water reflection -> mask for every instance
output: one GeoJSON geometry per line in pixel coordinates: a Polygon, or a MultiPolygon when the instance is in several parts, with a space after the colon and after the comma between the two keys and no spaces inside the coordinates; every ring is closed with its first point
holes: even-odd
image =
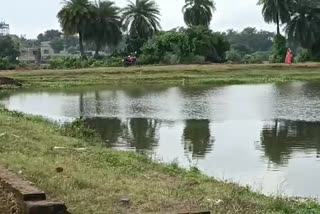
{"type": "Polygon", "coordinates": [[[285,180],[286,186],[284,193],[295,196],[317,196],[320,191],[320,186],[316,183],[320,178],[320,83],[288,83],[281,84],[245,85],[217,87],[148,87],[126,88],[100,88],[52,91],[21,91],[0,93],[0,102],[10,109],[46,116],[52,119],[62,120],[75,118],[81,116],[85,118],[90,127],[96,130],[102,137],[108,147],[137,151],[169,162],[176,160],[183,166],[190,167],[190,162],[209,174],[221,179],[229,179],[242,184],[251,186],[266,193],[276,193],[285,180]]]}
{"type": "Polygon", "coordinates": [[[158,120],[141,118],[137,118],[127,119],[123,121],[117,118],[87,118],[86,122],[89,126],[91,128],[97,131],[108,147],[118,147],[131,148],[137,151],[141,152],[145,150],[153,151],[153,148],[157,146],[159,139],[158,130],[160,125],[158,120]]]}
{"type": "Polygon", "coordinates": [[[183,133],[183,141],[186,152],[190,152],[192,153],[192,157],[203,157],[212,150],[214,140],[212,136],[211,135],[209,126],[211,121],[207,120],[187,120],[185,126],[183,133]]]}
{"type": "Polygon", "coordinates": [[[311,151],[316,151],[316,155],[320,155],[320,123],[299,121],[283,121],[275,120],[272,124],[268,123],[263,129],[261,135],[261,143],[266,157],[271,161],[276,164],[281,165],[287,165],[292,156],[296,152],[302,152],[305,154],[309,154],[313,152],[311,151]]]}

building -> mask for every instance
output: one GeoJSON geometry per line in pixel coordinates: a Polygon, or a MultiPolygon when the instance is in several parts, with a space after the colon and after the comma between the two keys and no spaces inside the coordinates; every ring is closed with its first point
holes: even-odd
{"type": "Polygon", "coordinates": [[[48,61],[52,55],[53,56],[56,55],[53,49],[50,44],[50,41],[44,41],[46,42],[41,42],[40,48],[41,52],[41,61],[48,61]]]}
{"type": "Polygon", "coordinates": [[[4,21],[0,21],[0,36],[8,36],[10,33],[10,28],[8,23],[7,25],[4,21]]]}
{"type": "Polygon", "coordinates": [[[40,48],[35,47],[33,48],[21,48],[20,51],[19,61],[29,63],[39,63],[41,60],[41,52],[40,48]]]}

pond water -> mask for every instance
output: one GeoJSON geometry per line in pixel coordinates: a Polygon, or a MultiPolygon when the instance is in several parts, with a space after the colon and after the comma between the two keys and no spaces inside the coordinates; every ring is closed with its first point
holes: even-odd
{"type": "Polygon", "coordinates": [[[314,83],[296,83],[228,86],[219,87],[142,87],[104,88],[57,91],[19,91],[0,94],[0,102],[10,109],[45,116],[52,119],[66,121],[80,116],[85,117],[88,124],[101,134],[106,146],[119,149],[137,151],[167,162],[177,161],[183,167],[196,166],[207,174],[219,179],[228,180],[250,186],[257,191],[267,194],[309,197],[318,197],[320,193],[320,122],[320,83],[314,83]]]}

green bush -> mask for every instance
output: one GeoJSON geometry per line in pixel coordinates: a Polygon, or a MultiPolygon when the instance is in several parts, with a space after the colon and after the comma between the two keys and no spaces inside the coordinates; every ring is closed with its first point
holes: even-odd
{"type": "Polygon", "coordinates": [[[283,63],[285,61],[286,51],[286,38],[280,35],[276,35],[274,38],[274,43],[273,47],[272,54],[269,59],[270,62],[273,63],[283,63]]]}
{"type": "Polygon", "coordinates": [[[1,58],[0,56],[0,70],[11,70],[15,69],[15,65],[11,63],[10,62],[7,58],[1,58]]]}
{"type": "Polygon", "coordinates": [[[310,61],[312,57],[311,56],[311,52],[309,50],[305,49],[303,49],[303,51],[302,49],[295,58],[295,61],[298,62],[302,63],[305,62],[310,61]]]}
{"type": "Polygon", "coordinates": [[[180,31],[178,32],[174,31],[162,32],[146,42],[141,50],[142,54],[139,60],[140,64],[157,64],[162,63],[166,64],[187,63],[202,63],[206,61],[215,62],[221,62],[225,61],[225,53],[230,47],[229,43],[225,39],[223,35],[219,33],[215,33],[204,27],[192,27],[186,30],[180,31]]]}
{"type": "Polygon", "coordinates": [[[173,65],[174,64],[178,64],[180,63],[180,59],[179,55],[171,52],[167,52],[166,54],[165,52],[162,63],[165,64],[173,65]]]}
{"type": "Polygon", "coordinates": [[[69,69],[86,68],[107,67],[118,67],[122,65],[122,59],[119,57],[102,57],[95,59],[97,58],[89,57],[77,57],[73,56],[71,57],[60,57],[51,59],[49,64],[49,68],[52,69],[69,69]]]}
{"type": "Polygon", "coordinates": [[[228,62],[235,63],[242,63],[243,61],[243,59],[240,52],[238,50],[232,49],[229,51],[227,51],[226,56],[228,62]]]}
{"type": "Polygon", "coordinates": [[[84,119],[79,118],[70,123],[66,123],[61,126],[60,129],[61,134],[68,136],[77,138],[82,139],[86,141],[93,141],[99,138],[98,134],[87,125],[84,119]]]}
{"type": "Polygon", "coordinates": [[[268,59],[268,54],[266,57],[265,53],[261,52],[256,52],[252,54],[249,54],[245,55],[243,61],[245,62],[243,63],[252,64],[261,64],[265,61],[267,61],[264,59],[268,59]]]}

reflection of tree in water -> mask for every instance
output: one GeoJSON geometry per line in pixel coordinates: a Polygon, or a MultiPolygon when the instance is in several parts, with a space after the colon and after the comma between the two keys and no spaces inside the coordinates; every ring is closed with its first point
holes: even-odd
{"type": "Polygon", "coordinates": [[[130,146],[135,148],[138,150],[152,150],[154,146],[156,146],[158,142],[158,138],[157,133],[159,125],[158,121],[157,120],[141,118],[136,118],[134,119],[130,119],[129,123],[130,125],[130,132],[128,140],[129,140],[130,144],[130,146]]]}
{"type": "Polygon", "coordinates": [[[140,119],[129,119],[127,123],[125,123],[120,120],[116,118],[87,118],[86,121],[89,127],[97,131],[109,147],[115,147],[124,142],[126,145],[126,147],[134,148],[137,150],[152,150],[154,146],[156,146],[158,142],[158,138],[157,133],[159,124],[156,120],[139,118],[140,119]]]}
{"type": "Polygon", "coordinates": [[[210,127],[209,129],[210,121],[208,120],[188,120],[187,119],[185,128],[183,134],[183,140],[185,149],[187,152],[191,152],[193,157],[204,157],[207,153],[211,151],[213,144],[214,140],[210,133],[210,127]]]}
{"type": "Polygon", "coordinates": [[[103,140],[107,143],[108,147],[113,147],[117,144],[119,139],[123,134],[123,132],[125,128],[125,126],[119,119],[115,118],[87,118],[86,121],[90,128],[96,131],[97,131],[103,140]]]}
{"type": "Polygon", "coordinates": [[[272,126],[265,126],[261,134],[261,140],[262,146],[264,150],[265,155],[273,162],[280,165],[286,165],[291,156],[294,151],[304,151],[304,152],[308,149],[316,149],[318,155],[320,152],[320,125],[319,123],[287,121],[280,121],[276,120],[272,126]]]}

